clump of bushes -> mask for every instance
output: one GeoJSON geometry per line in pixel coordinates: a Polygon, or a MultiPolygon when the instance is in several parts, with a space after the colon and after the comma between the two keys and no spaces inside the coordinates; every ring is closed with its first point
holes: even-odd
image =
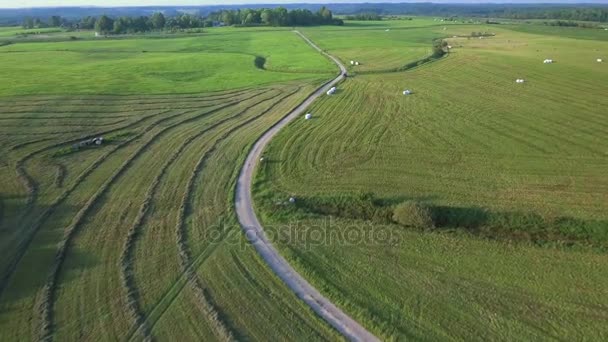
{"type": "Polygon", "coordinates": [[[438,233],[453,234],[463,234],[493,240],[528,242],[539,246],[590,247],[603,251],[608,251],[608,220],[586,220],[563,216],[557,211],[547,211],[539,213],[494,211],[480,207],[458,207],[427,204],[416,200],[408,200],[399,202],[395,199],[375,197],[372,193],[345,194],[330,196],[298,196],[296,203],[290,204],[286,201],[292,194],[278,194],[266,193],[263,200],[275,219],[288,221],[296,218],[311,217],[308,215],[330,216],[348,219],[363,220],[376,224],[396,224],[403,227],[420,230],[431,230],[438,233]]]}
{"type": "Polygon", "coordinates": [[[432,58],[439,58],[445,55],[446,53],[446,48],[448,44],[446,41],[442,40],[435,40],[433,43],[433,49],[432,58]]]}
{"type": "Polygon", "coordinates": [[[392,218],[394,222],[406,227],[425,228],[434,228],[434,222],[432,213],[429,207],[415,201],[407,201],[399,204],[394,208],[392,218]]]}

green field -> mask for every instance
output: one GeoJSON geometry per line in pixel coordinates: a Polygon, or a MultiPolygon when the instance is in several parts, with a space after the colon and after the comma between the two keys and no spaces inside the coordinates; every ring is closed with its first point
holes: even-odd
{"type": "MultiPolygon", "coordinates": [[[[347,63],[359,60],[335,95],[323,97],[311,106],[312,120],[296,120],[279,133],[265,152],[254,186],[257,213],[284,256],[322,293],[383,340],[606,340],[608,313],[608,182],[607,65],[608,45],[600,31],[519,24],[471,25],[416,18],[376,22],[347,22],[344,27],[310,27],[298,29],[325,50],[347,63]],[[408,199],[432,211],[436,227],[406,227],[392,221],[393,206],[408,199]],[[427,57],[437,38],[445,38],[453,48],[448,56],[407,70],[394,72],[427,57]],[[472,32],[496,33],[483,39],[465,37],[472,32]],[[291,195],[297,198],[296,206],[285,204],[291,195]],[[555,64],[542,64],[544,58],[554,58],[555,64]],[[402,96],[403,89],[413,89],[413,95],[402,96]]],[[[222,28],[206,29],[204,33],[93,38],[89,32],[48,32],[48,36],[17,38],[20,28],[0,28],[0,58],[0,252],[0,341],[25,340],[338,340],[343,338],[294,295],[264,263],[242,233],[234,213],[234,186],[244,159],[258,137],[337,72],[337,68],[288,28],[222,28]],[[101,146],[72,147],[83,140],[103,136],[101,146]]]]}
{"type": "Polygon", "coordinates": [[[358,73],[390,71],[402,67],[410,62],[417,61],[431,54],[432,39],[444,37],[443,28],[453,24],[444,24],[428,19],[418,18],[410,21],[353,22],[343,28],[330,28],[320,27],[308,28],[301,30],[323,49],[329,51],[338,57],[349,67],[351,72],[358,73]],[[360,66],[352,66],[349,61],[358,61],[360,66]],[[357,44],[352,44],[355,39],[357,44]]]}
{"type": "Polygon", "coordinates": [[[309,108],[314,120],[293,122],[274,139],[265,154],[266,161],[258,172],[255,186],[259,213],[275,234],[284,254],[320,289],[384,338],[424,340],[531,340],[559,338],[601,340],[606,337],[608,266],[608,167],[607,64],[595,61],[608,55],[608,44],[595,31],[579,29],[584,39],[571,39],[558,28],[551,34],[544,34],[548,27],[526,29],[534,34],[522,33],[522,26],[479,26],[459,25],[424,29],[356,30],[345,27],[341,32],[306,32],[319,44],[346,61],[376,50],[372,69],[398,66],[398,40],[403,46],[403,60],[409,60],[406,46],[416,47],[438,35],[445,35],[453,48],[448,57],[406,72],[361,74],[342,83],[336,95],[324,97],[309,108]],[[429,207],[437,228],[431,233],[391,223],[390,207],[407,200],[429,207]],[[359,238],[345,243],[326,243],[324,238],[347,235],[354,229],[359,238]],[[393,237],[391,242],[360,237],[365,231],[393,237]],[[472,32],[496,33],[494,37],[466,38],[472,32]],[[281,204],[291,196],[301,199],[293,208],[281,204]],[[360,49],[360,45],[387,44],[387,49],[360,49]],[[310,239],[288,239],[296,230],[310,239]],[[414,95],[402,96],[403,89],[412,89],[414,95]],[[515,84],[516,78],[525,78],[526,84],[515,84]],[[555,60],[554,64],[542,64],[547,57],[555,60]]]}
{"type": "Polygon", "coordinates": [[[151,335],[159,339],[335,339],[337,334],[319,320],[266,267],[243,237],[232,210],[232,188],[245,153],[257,137],[335,72],[334,67],[290,31],[253,34],[245,32],[172,39],[143,39],[14,44],[1,48],[0,57],[4,70],[1,90],[0,149],[0,249],[5,257],[1,263],[0,340],[34,340],[50,336],[58,340],[140,340],[151,335]],[[101,147],[89,147],[75,151],[72,144],[97,135],[107,139],[101,147]],[[263,69],[253,63],[257,55],[267,59],[263,69]]]}
{"type": "Polygon", "coordinates": [[[190,93],[266,85],[278,82],[310,78],[329,77],[334,70],[325,58],[312,52],[298,37],[290,32],[231,32],[208,35],[204,37],[128,39],[112,40],[91,40],[47,43],[41,42],[12,44],[0,48],[0,62],[10,68],[1,76],[0,95],[47,94],[143,94],[190,93]],[[256,68],[256,56],[266,60],[256,68]]]}

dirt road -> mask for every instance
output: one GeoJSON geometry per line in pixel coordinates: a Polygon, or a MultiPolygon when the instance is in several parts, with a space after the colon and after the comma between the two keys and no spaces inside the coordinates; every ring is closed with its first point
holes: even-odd
{"type": "Polygon", "coordinates": [[[311,46],[335,62],[340,68],[340,75],[320,88],[310,96],[301,104],[276,124],[263,134],[253,147],[246,159],[238,179],[236,187],[235,204],[237,215],[242,228],[250,241],[265,261],[280,279],[301,299],[313,309],[316,313],[347,338],[353,341],[379,341],[376,337],[337,307],[310,284],[280,255],[278,251],[267,238],[254,212],[251,191],[252,175],[265,147],[277,132],[290,122],[298,117],[318,98],[325,95],[327,90],[343,80],[346,69],[338,59],[324,52],[310,40],[298,31],[293,31],[304,39],[311,46]]]}

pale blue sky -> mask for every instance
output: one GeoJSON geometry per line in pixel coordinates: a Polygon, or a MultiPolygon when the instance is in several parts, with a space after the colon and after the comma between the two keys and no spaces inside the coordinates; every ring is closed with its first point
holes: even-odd
{"type": "Polygon", "coordinates": [[[268,0],[264,1],[256,0],[235,0],[231,1],[211,0],[179,0],[175,1],[165,0],[0,0],[0,8],[14,8],[47,7],[89,6],[108,7],[141,6],[156,6],[160,5],[179,6],[215,5],[226,4],[239,4],[268,3],[276,4],[287,3],[355,3],[366,2],[370,3],[377,2],[424,2],[447,3],[487,3],[491,2],[498,3],[502,2],[513,3],[562,3],[566,2],[607,3],[608,0],[503,0],[268,0]]]}
{"type": "MultiPolygon", "coordinates": [[[[0,0],[0,8],[17,8],[40,7],[52,7],[59,6],[63,7],[74,6],[120,7],[131,6],[155,6],[159,5],[178,6],[216,5],[227,4],[250,4],[259,3],[270,4],[293,3],[345,3],[368,2],[404,2],[404,0],[332,0],[268,0],[264,1],[256,0],[235,0],[231,1],[213,0],[179,0],[175,1],[167,0],[0,0]]],[[[415,0],[408,2],[416,2],[415,0]]]]}

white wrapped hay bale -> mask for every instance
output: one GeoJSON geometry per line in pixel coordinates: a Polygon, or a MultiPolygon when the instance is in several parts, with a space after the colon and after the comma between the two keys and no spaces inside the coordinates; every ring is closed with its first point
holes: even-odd
{"type": "Polygon", "coordinates": [[[312,115],[311,113],[307,113],[305,116],[305,120],[309,120],[312,119],[312,115]]]}

